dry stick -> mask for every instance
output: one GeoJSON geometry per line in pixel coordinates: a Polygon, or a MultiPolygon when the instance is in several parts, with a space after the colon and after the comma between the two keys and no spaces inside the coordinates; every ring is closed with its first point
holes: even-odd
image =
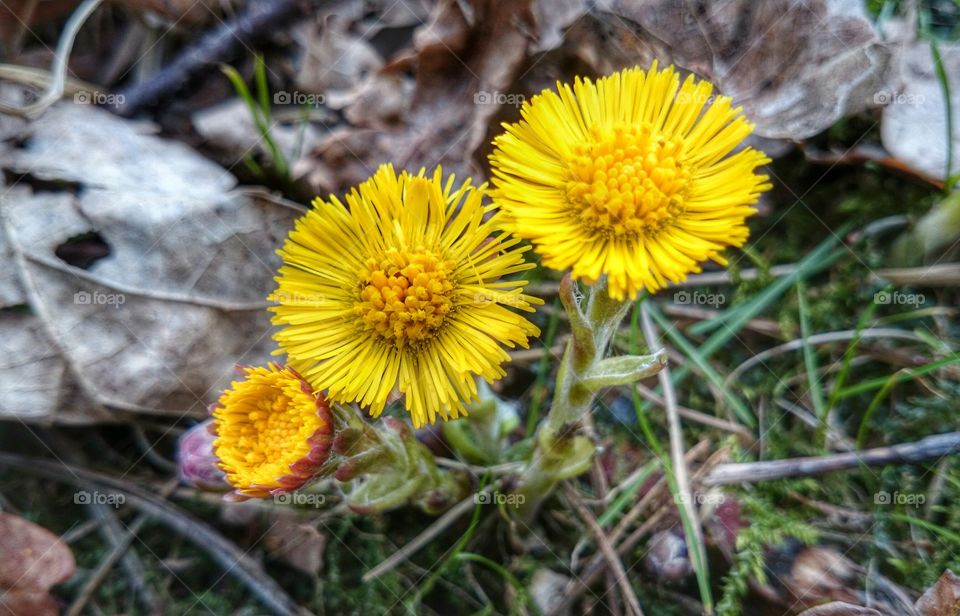
{"type": "MultiPolygon", "coordinates": [[[[148,613],[156,613],[158,601],[153,589],[146,581],[146,572],[142,561],[135,550],[127,550],[121,559],[120,564],[126,574],[132,588],[148,613]]],[[[93,510],[95,514],[94,518],[101,524],[100,533],[112,546],[117,546],[125,540],[129,532],[110,509],[108,504],[96,504],[93,510]]],[[[162,494],[167,499],[177,483],[169,487],[164,486],[162,494]]]]}
{"type": "MultiPolygon", "coordinates": [[[[626,553],[632,550],[652,527],[645,522],[622,542],[617,549],[621,554],[626,553]]],[[[707,473],[716,466],[720,459],[727,457],[728,452],[721,449],[713,454],[710,458],[704,462],[694,475],[693,480],[699,484],[707,473]]],[[[670,508],[661,508],[659,512],[661,517],[669,512],[670,508]]]]}
{"type": "Polygon", "coordinates": [[[132,483],[79,467],[71,467],[71,474],[63,474],[63,464],[40,458],[0,452],[0,466],[15,468],[53,480],[83,487],[90,484],[124,493],[127,503],[153,517],[170,528],[180,533],[220,564],[227,573],[239,578],[272,612],[283,615],[305,613],[274,580],[267,575],[259,564],[207,524],[132,483]]]}
{"type": "MultiPolygon", "coordinates": [[[[682,428],[677,408],[676,393],[671,379],[669,366],[665,366],[657,375],[663,392],[668,430],[672,471],[681,500],[680,506],[685,509],[696,540],[696,548],[700,562],[706,568],[706,554],[702,530],[689,478],[689,474],[684,456],[684,449],[682,428]]],[[[640,303],[642,328],[649,352],[656,352],[660,347],[646,304],[640,303]]]]}
{"type": "MultiPolygon", "coordinates": [[[[129,548],[144,524],[149,520],[150,516],[144,513],[140,513],[119,537],[114,539],[112,548],[93,571],[67,611],[65,616],[80,616],[84,608],[96,591],[119,560],[126,555],[129,548]]],[[[116,522],[110,513],[102,511],[108,505],[98,505],[94,510],[95,514],[103,520],[105,529],[110,526],[108,520],[116,522]]],[[[166,485],[160,494],[166,499],[179,482],[175,479],[166,485]]],[[[156,606],[150,606],[150,612],[154,611],[156,606]]]]}
{"type": "Polygon", "coordinates": [[[627,577],[627,573],[624,568],[619,556],[601,527],[593,515],[583,503],[574,489],[570,485],[565,485],[564,489],[568,500],[577,512],[596,541],[599,549],[616,579],[617,584],[632,613],[638,616],[643,616],[643,611],[627,577]]]}
{"type": "MultiPolygon", "coordinates": [[[[742,426],[714,416],[682,406],[678,406],[677,410],[680,415],[686,419],[718,429],[736,434],[751,444],[754,439],[753,434],[747,429],[742,426]]],[[[665,402],[663,398],[650,388],[638,383],[635,385],[637,393],[644,399],[664,408],[665,402]]]]}
{"type": "MultiPolygon", "coordinates": [[[[362,577],[362,581],[369,582],[387,573],[406,560],[473,507],[477,502],[476,496],[461,500],[416,537],[389,557],[367,572],[362,577]]],[[[490,486],[483,491],[490,491],[490,486]]]]}
{"type": "MultiPolygon", "coordinates": [[[[603,570],[603,557],[598,555],[591,559],[583,568],[583,573],[578,575],[568,583],[561,601],[549,614],[566,613],[570,605],[598,580],[603,570]]],[[[644,494],[624,517],[608,538],[613,544],[624,533],[629,524],[646,511],[647,505],[660,496],[665,488],[665,478],[661,476],[653,486],[644,494]]],[[[626,540],[617,548],[618,553],[625,554],[634,544],[628,545],[632,537],[636,542],[644,534],[656,526],[672,509],[665,504],[655,513],[646,519],[642,525],[626,540]]],[[[710,442],[706,440],[700,442],[686,454],[686,459],[692,462],[709,449],[710,442]]]]}
{"type": "MultiPolygon", "coordinates": [[[[641,497],[633,508],[625,514],[616,526],[611,534],[611,541],[616,543],[629,527],[646,509],[653,501],[660,498],[663,493],[667,489],[666,476],[662,475],[651,488],[641,497]]],[[[710,445],[710,440],[702,440],[693,447],[687,453],[685,457],[687,461],[693,461],[697,459],[709,449],[710,445]]]]}
{"type": "Polygon", "coordinates": [[[864,466],[877,466],[893,464],[914,463],[960,453],[960,431],[929,436],[914,442],[853,452],[817,457],[803,457],[764,462],[720,464],[704,480],[704,485],[713,486],[775,480],[794,477],[815,476],[830,472],[854,469],[864,466]]]}
{"type": "Polygon", "coordinates": [[[120,115],[130,117],[145,107],[161,101],[177,92],[185,83],[202,74],[208,74],[211,68],[219,63],[228,61],[240,51],[248,47],[256,38],[275,31],[293,18],[309,13],[321,4],[321,0],[275,0],[271,2],[250,2],[244,12],[204,33],[199,39],[189,45],[169,64],[153,74],[147,79],[121,91],[117,98],[120,103],[115,110],[120,115]]]}

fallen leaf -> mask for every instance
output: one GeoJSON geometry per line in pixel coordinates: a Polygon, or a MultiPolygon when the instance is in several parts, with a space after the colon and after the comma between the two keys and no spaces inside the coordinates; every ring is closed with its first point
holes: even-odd
{"type": "Polygon", "coordinates": [[[7,616],[55,616],[58,612],[57,604],[48,593],[50,588],[72,577],[76,569],[75,559],[69,547],[55,535],[44,528],[15,515],[0,512],[0,614],[7,616]]]}
{"type": "Polygon", "coordinates": [[[353,35],[349,30],[350,22],[330,14],[323,22],[315,25],[316,30],[312,35],[307,37],[306,55],[296,79],[297,87],[307,92],[319,93],[329,95],[352,90],[369,75],[380,69],[384,63],[383,59],[365,38],[368,34],[364,31],[363,36],[353,35]]]}
{"type": "Polygon", "coordinates": [[[319,574],[323,564],[323,556],[327,538],[319,532],[314,526],[299,520],[294,516],[278,514],[278,518],[269,528],[264,538],[265,545],[271,556],[280,560],[301,572],[314,577],[319,574]]]}
{"type": "Polygon", "coordinates": [[[947,569],[934,585],[927,590],[916,602],[915,607],[920,616],[957,616],[960,612],[960,578],[947,569]]]}
{"type": "MultiPolygon", "coordinates": [[[[374,89],[365,97],[359,96],[344,112],[353,124],[333,131],[310,155],[312,185],[317,193],[340,192],[362,181],[384,161],[391,161],[398,167],[413,170],[442,164],[445,172],[464,176],[482,174],[476,155],[481,148],[488,145],[492,120],[501,110],[500,99],[508,97],[536,36],[531,0],[503,3],[492,0],[443,0],[434,7],[428,23],[416,29],[413,42],[414,57],[393,59],[380,73],[402,87],[405,80],[396,77],[408,63],[416,72],[416,81],[406,105],[400,115],[395,102],[386,118],[371,101],[374,89]]],[[[518,108],[522,97],[517,97],[514,109],[518,108]]]]}
{"type": "Polygon", "coordinates": [[[257,193],[236,191],[234,177],[184,145],[151,136],[152,126],[126,121],[91,106],[59,104],[27,129],[16,147],[0,155],[0,167],[18,183],[4,196],[0,212],[4,250],[11,254],[16,280],[2,277],[5,306],[25,303],[30,311],[0,311],[0,332],[10,347],[9,368],[0,372],[0,414],[50,422],[96,422],[117,410],[204,416],[206,407],[230,381],[235,363],[262,364],[273,350],[265,298],[272,289],[278,259],[274,254],[300,210],[257,193]],[[110,253],[83,269],[58,258],[58,248],[76,237],[99,237],[110,253]]]}
{"type": "Polygon", "coordinates": [[[839,602],[834,602],[819,606],[801,612],[798,616],[882,616],[881,612],[871,608],[867,608],[847,603],[839,602]]]}
{"type": "Polygon", "coordinates": [[[601,19],[622,20],[614,27],[631,29],[638,40],[632,45],[644,51],[644,61],[633,59],[631,63],[644,65],[646,58],[670,62],[714,82],[721,93],[731,96],[756,126],[756,135],[769,138],[802,139],[823,131],[843,117],[873,106],[876,94],[882,90],[891,53],[868,18],[862,4],[845,0],[772,0],[765,2],[738,0],[719,3],[702,0],[598,0],[597,5],[601,19]]]}
{"type": "Polygon", "coordinates": [[[951,171],[947,174],[947,122],[945,98],[935,70],[930,43],[917,42],[900,48],[895,65],[898,74],[889,87],[878,94],[878,100],[886,105],[882,115],[881,136],[883,145],[890,153],[913,169],[929,177],[943,179],[960,171],[960,107],[960,45],[940,45],[939,49],[951,90],[950,106],[954,120],[952,139],[954,155],[951,171]]]}

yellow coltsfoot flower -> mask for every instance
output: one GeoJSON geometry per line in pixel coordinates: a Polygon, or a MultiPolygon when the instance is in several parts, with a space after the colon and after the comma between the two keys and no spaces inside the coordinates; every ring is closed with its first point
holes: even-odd
{"type": "Polygon", "coordinates": [[[269,298],[276,303],[273,322],[281,327],[274,337],[292,365],[317,389],[326,390],[331,401],[358,402],[379,416],[393,391],[403,393],[415,427],[465,414],[464,402],[476,398],[476,376],[492,382],[505,374],[500,364],[510,358],[503,347],[527,346],[527,337],[540,333],[536,327],[511,308],[529,312],[542,301],[521,293],[525,281],[500,279],[534,267],[524,262],[519,239],[505,234],[494,236],[499,227],[497,212],[482,203],[486,186],[472,187],[469,181],[454,189],[454,177],[443,178],[439,167],[432,175],[397,173],[387,164],[346,196],[346,205],[332,195],[328,201],[316,199],[311,210],[299,220],[280,253],[284,263],[277,278],[278,288],[269,298]]]}
{"type": "Polygon", "coordinates": [[[495,138],[492,156],[494,201],[504,211],[506,228],[533,242],[545,265],[558,270],[570,269],[573,277],[592,284],[606,274],[609,294],[617,299],[635,298],[643,288],[653,292],[700,270],[700,263],[709,259],[725,265],[721,251],[729,246],[742,246],[749,234],[745,222],[761,192],[770,188],[767,176],[756,174],[755,168],[770,162],[766,155],[749,147],[731,154],[754,129],[727,96],[712,96],[712,84],[689,77],[682,84],[672,66],[658,71],[656,63],[647,71],[634,67],[597,80],[577,79],[573,86],[558,83],[558,92],[546,90],[523,105],[521,122],[505,125],[506,132],[495,138]]]}
{"type": "Polygon", "coordinates": [[[333,422],[329,406],[321,393],[317,392],[291,368],[271,364],[267,367],[244,367],[245,379],[233,382],[212,407],[214,440],[213,448],[228,481],[235,489],[234,498],[261,498],[298,489],[316,476],[328,459],[333,440],[333,422]]]}

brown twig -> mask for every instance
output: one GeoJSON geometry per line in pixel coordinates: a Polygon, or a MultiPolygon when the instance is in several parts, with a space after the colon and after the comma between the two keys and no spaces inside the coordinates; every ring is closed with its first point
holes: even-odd
{"type": "MultiPolygon", "coordinates": [[[[597,582],[604,568],[604,558],[598,555],[593,557],[582,569],[583,573],[573,578],[568,584],[561,599],[549,613],[553,615],[566,613],[570,605],[590,587],[597,582]]],[[[664,493],[666,486],[665,477],[660,477],[654,485],[645,493],[625,516],[609,536],[611,542],[616,543],[617,539],[623,534],[630,524],[647,510],[647,506],[657,499],[664,493]]],[[[617,548],[618,553],[624,554],[631,549],[639,539],[661,522],[664,517],[674,509],[672,501],[663,505],[651,515],[625,540],[617,548]]],[[[709,441],[703,440],[686,453],[687,462],[692,462],[709,449],[709,441]]]]}
{"type": "MultiPolygon", "coordinates": [[[[751,444],[754,439],[753,434],[745,427],[717,417],[678,405],[677,410],[681,417],[708,426],[740,436],[744,444],[751,444]]],[[[635,387],[639,395],[646,400],[662,407],[666,404],[664,399],[650,388],[638,383],[635,387]]]]}
{"type": "MultiPolygon", "coordinates": [[[[113,546],[90,575],[87,580],[66,612],[66,616],[80,616],[89,601],[118,561],[128,555],[127,551],[143,526],[151,517],[146,514],[139,514],[118,538],[111,535],[113,546]]],[[[112,514],[104,511],[108,505],[95,505],[93,509],[94,514],[102,521],[104,529],[109,528],[111,521],[116,522],[112,514]]],[[[177,484],[177,479],[168,483],[161,495],[165,498],[173,491],[177,484]]],[[[156,606],[150,606],[149,611],[153,612],[156,606]]]]}
{"type": "Polygon", "coordinates": [[[894,464],[914,463],[960,453],[960,432],[952,432],[927,437],[915,442],[865,450],[817,457],[802,457],[771,461],[723,464],[716,466],[704,480],[705,485],[712,486],[775,480],[794,477],[817,476],[831,472],[854,469],[863,466],[878,466],[894,464]]]}
{"type": "MultiPolygon", "coordinates": [[[[378,578],[387,573],[406,560],[476,505],[477,501],[474,495],[459,502],[446,512],[432,524],[396,552],[367,572],[362,577],[363,582],[369,582],[378,578]]],[[[488,487],[485,492],[492,489],[488,487]]],[[[478,495],[484,492],[477,492],[478,495]]]]}
{"type": "Polygon", "coordinates": [[[602,555],[616,580],[616,584],[619,589],[631,612],[636,616],[643,616],[643,611],[627,577],[627,573],[619,556],[594,516],[584,504],[575,490],[567,484],[564,488],[567,499],[593,536],[602,555]]]}

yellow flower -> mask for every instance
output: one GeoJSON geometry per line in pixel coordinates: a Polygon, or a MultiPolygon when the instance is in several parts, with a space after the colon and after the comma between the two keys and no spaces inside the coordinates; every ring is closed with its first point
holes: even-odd
{"type": "Polygon", "coordinates": [[[316,199],[311,210],[299,220],[280,253],[285,264],[277,278],[278,288],[272,296],[275,324],[282,327],[274,336],[294,367],[317,389],[327,390],[330,400],[359,403],[379,416],[395,388],[402,392],[415,427],[465,414],[464,402],[476,397],[476,375],[492,382],[505,374],[500,364],[510,358],[502,346],[527,346],[527,337],[540,333],[534,325],[507,307],[530,312],[541,300],[520,293],[525,281],[499,279],[534,267],[524,262],[518,239],[508,235],[490,236],[498,227],[498,215],[482,203],[486,185],[474,188],[468,181],[456,189],[452,175],[444,181],[439,167],[431,176],[397,173],[387,164],[346,196],[347,206],[332,195],[328,201],[316,199]]]}
{"type": "Polygon", "coordinates": [[[235,498],[251,497],[259,498],[295,490],[317,475],[328,458],[333,438],[333,422],[329,407],[321,393],[317,393],[292,369],[271,364],[267,367],[249,367],[244,369],[245,380],[233,382],[212,408],[214,420],[213,430],[216,435],[213,448],[228,481],[235,489],[235,498]]]}
{"type": "Polygon", "coordinates": [[[546,266],[561,270],[572,268],[572,276],[592,284],[606,274],[609,294],[616,299],[633,298],[644,288],[652,292],[685,278],[688,273],[701,271],[699,263],[709,259],[726,264],[720,253],[727,246],[742,246],[749,234],[745,222],[761,192],[770,188],[767,177],[753,171],[770,160],[761,152],[749,148],[730,154],[754,129],[727,96],[712,96],[712,84],[688,77],[682,84],[672,66],[658,72],[656,63],[647,72],[635,67],[597,80],[577,79],[574,85],[558,84],[559,93],[547,90],[523,105],[521,122],[505,125],[506,132],[495,138],[491,160],[494,176],[493,201],[503,209],[507,228],[532,242],[546,266]]]}

